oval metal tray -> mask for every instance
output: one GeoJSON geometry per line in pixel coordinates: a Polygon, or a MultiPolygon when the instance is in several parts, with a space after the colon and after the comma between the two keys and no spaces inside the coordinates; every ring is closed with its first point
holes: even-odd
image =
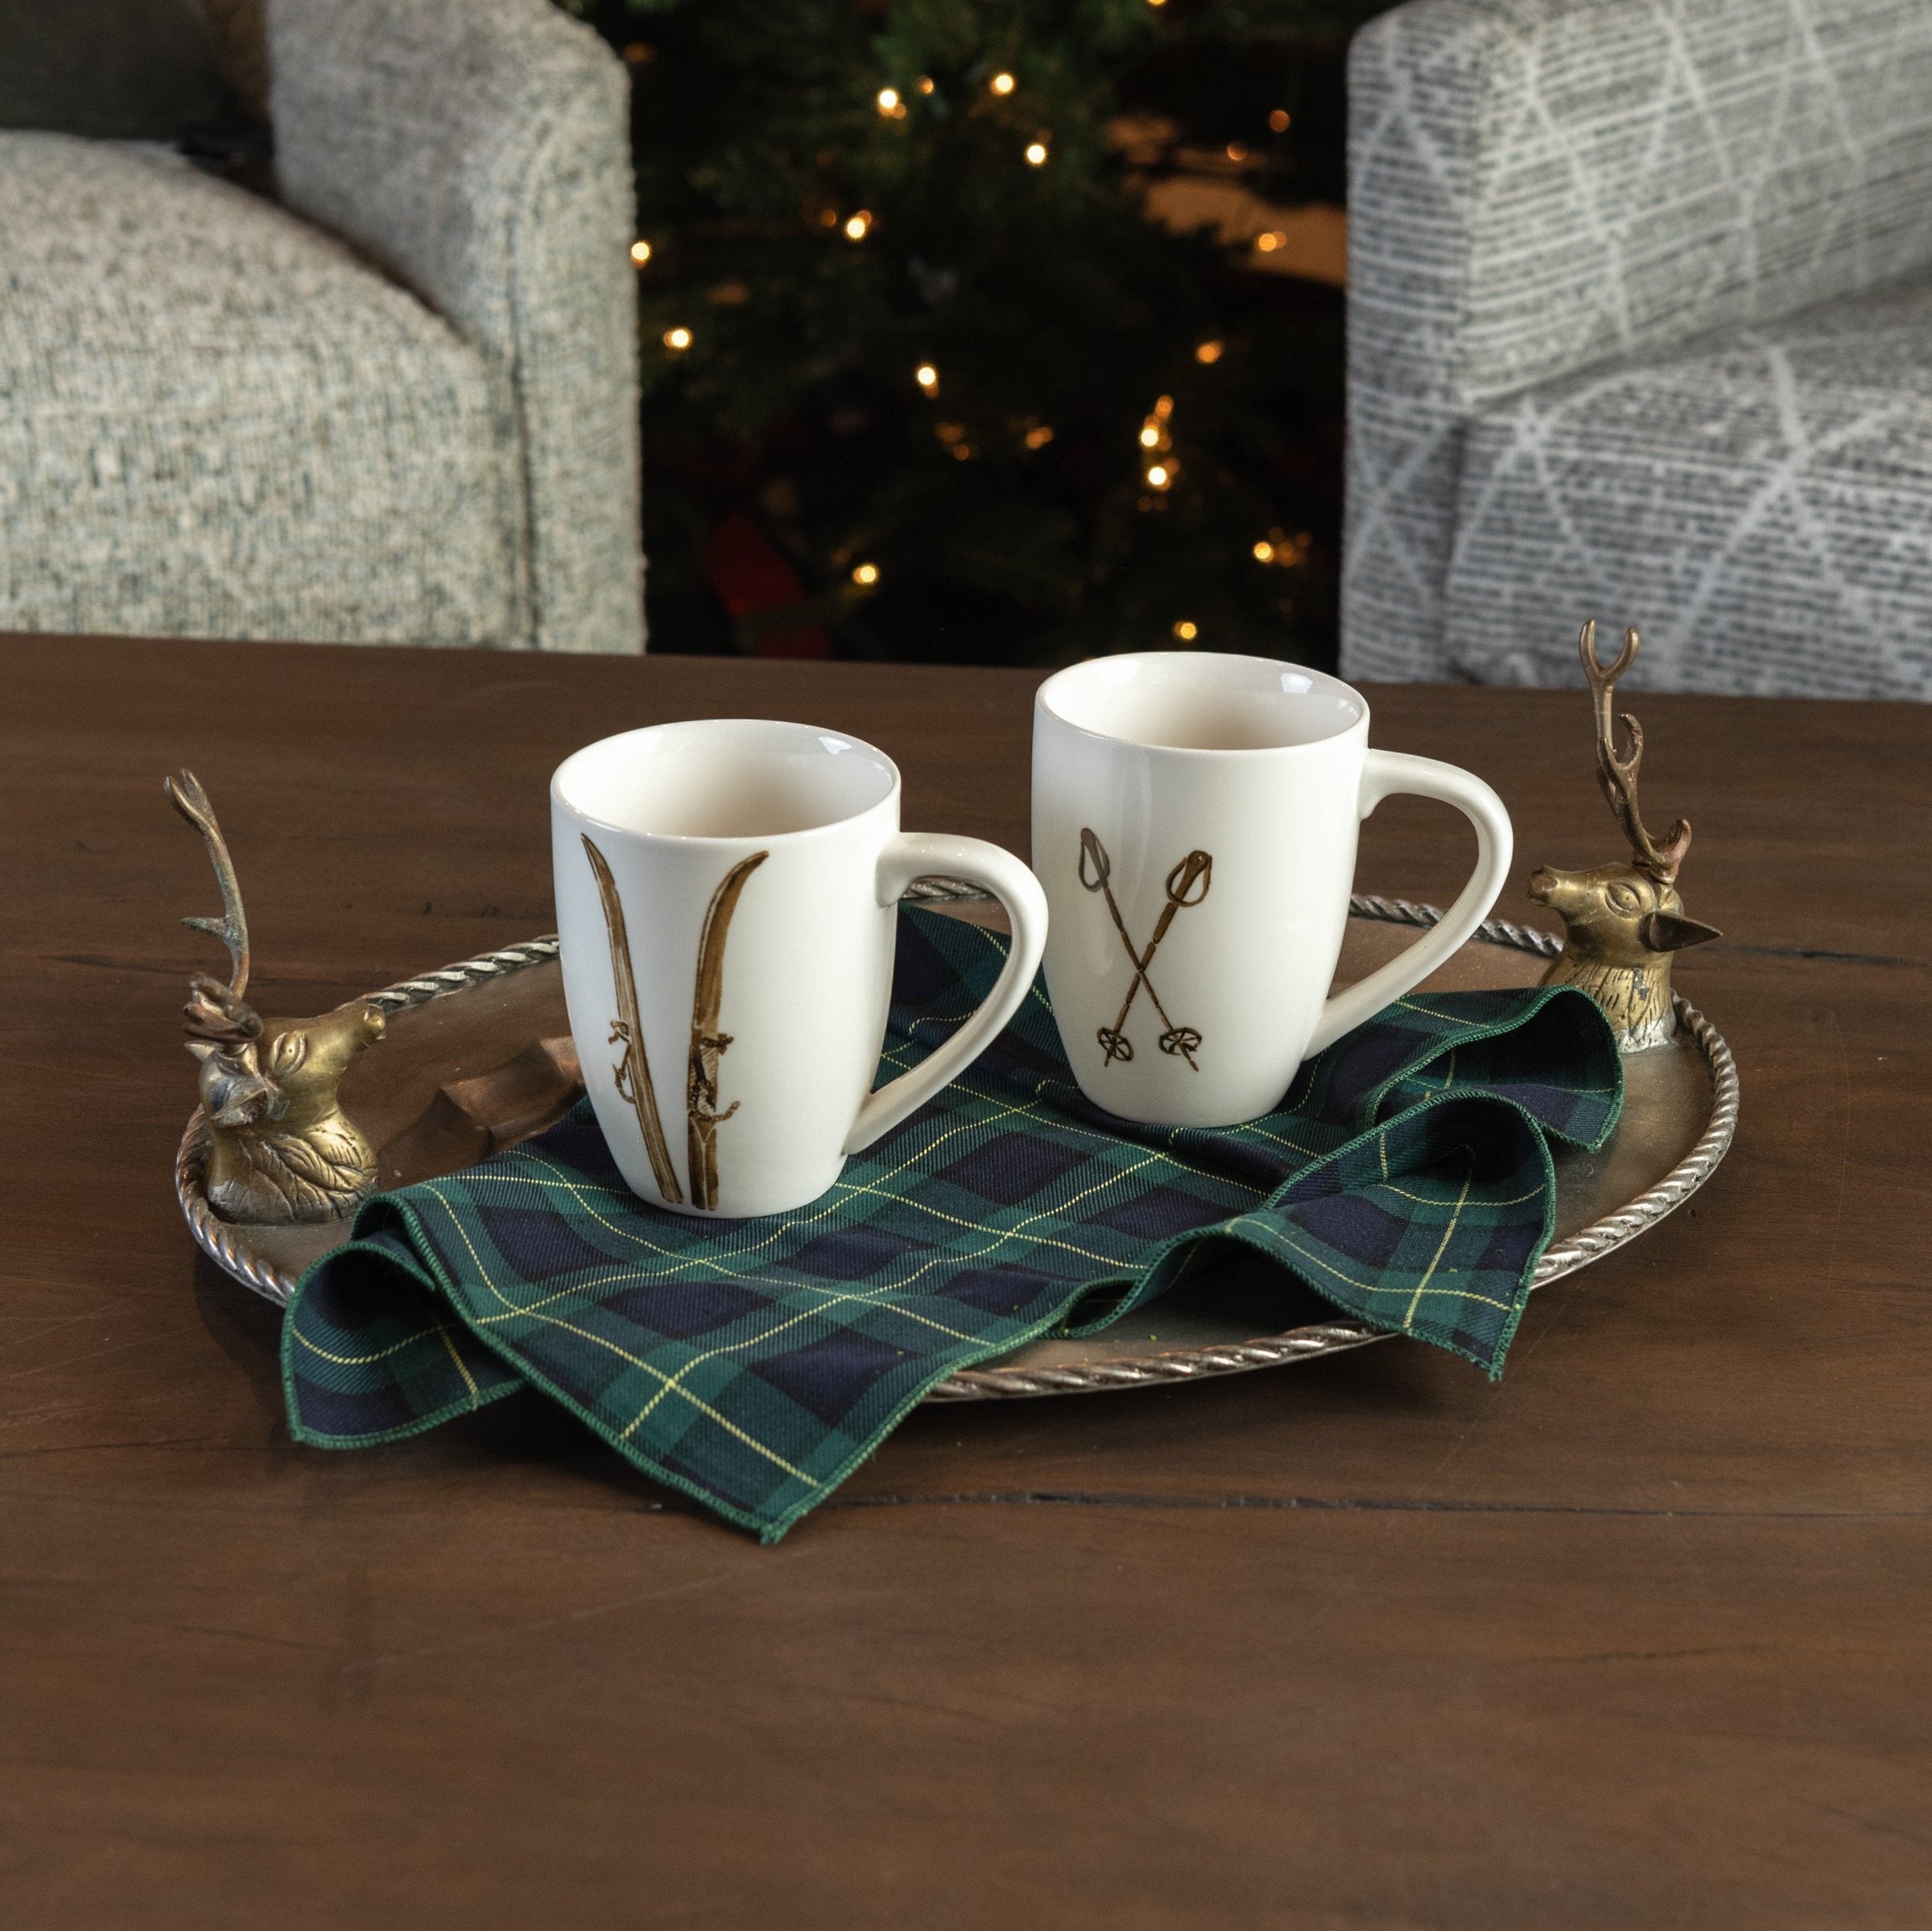
{"type": "MultiPolygon", "coordinates": [[[[390,1188],[453,1172],[553,1124],[581,1093],[553,938],[527,942],[396,984],[369,996],[390,1019],[386,1042],[352,1067],[342,1088],[344,1104],[378,1147],[382,1186],[390,1188]]],[[[1627,1105],[1615,1137],[1600,1153],[1557,1152],[1556,1236],[1532,1277],[1539,1289],[1623,1245],[1675,1210],[1708,1179],[1731,1144],[1739,1108],[1738,1079],[1730,1050],[1711,1022],[1679,996],[1680,1035],[1672,1044],[1625,1060],[1627,1105]]],[[[1340,1318],[1266,1332],[1280,1318],[1281,1277],[1261,1262],[1230,1268],[1195,1294],[1157,1303],[1121,1328],[1075,1340],[1044,1339],[939,1384],[926,1399],[956,1401],[1115,1390],[1189,1380],[1286,1364],[1396,1337],[1340,1318]]],[[[180,1203],[197,1244],[229,1275],[272,1302],[284,1305],[307,1265],[348,1237],[348,1221],[297,1228],[233,1224],[216,1216],[205,1199],[206,1137],[198,1108],[182,1140],[175,1174],[180,1203]]],[[[1492,919],[1426,984],[1439,990],[1534,984],[1560,942],[1538,929],[1492,919]]],[[[1337,984],[1358,979],[1409,942],[1403,928],[1436,923],[1436,909],[1402,901],[1356,897],[1337,984]]],[[[920,881],[908,897],[968,918],[998,922],[980,892],[949,881],[920,881]]]]}

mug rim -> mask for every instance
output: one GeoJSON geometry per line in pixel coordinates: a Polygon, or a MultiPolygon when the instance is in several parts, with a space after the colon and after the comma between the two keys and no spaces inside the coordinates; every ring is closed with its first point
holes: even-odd
{"type": "Polygon", "coordinates": [[[1334,675],[1289,661],[1241,653],[1175,650],[1148,650],[1088,658],[1054,672],[1037,687],[1034,704],[1063,728],[1104,745],[1121,746],[1168,757],[1217,759],[1278,757],[1311,751],[1360,732],[1365,735],[1371,719],[1371,707],[1359,690],[1334,675]],[[1311,690],[1325,686],[1353,702],[1360,715],[1341,728],[1294,744],[1220,747],[1193,746],[1150,742],[1093,728],[1070,716],[1051,700],[1055,686],[1071,683],[1100,665],[1157,661],[1196,664],[1216,659],[1262,667],[1273,671],[1291,670],[1311,679],[1311,690]]]}
{"type": "Polygon", "coordinates": [[[848,731],[783,719],[751,717],[728,717],[667,720],[611,734],[574,749],[553,770],[548,789],[551,805],[588,825],[618,837],[697,847],[801,841],[833,834],[896,803],[902,794],[902,777],[896,761],[876,745],[848,731]],[[824,822],[786,831],[713,833],[679,833],[622,824],[584,807],[566,794],[564,780],[572,765],[623,742],[676,731],[726,729],[745,726],[774,727],[816,739],[836,738],[850,748],[870,754],[890,779],[883,795],[868,805],[824,822]]]}

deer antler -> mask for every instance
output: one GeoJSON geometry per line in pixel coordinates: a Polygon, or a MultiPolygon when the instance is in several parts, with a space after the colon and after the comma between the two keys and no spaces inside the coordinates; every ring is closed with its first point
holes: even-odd
{"type": "Polygon", "coordinates": [[[1638,776],[1645,742],[1641,726],[1630,713],[1620,714],[1630,744],[1628,752],[1620,756],[1612,709],[1613,687],[1635,660],[1641,642],[1637,628],[1626,628],[1622,650],[1610,666],[1601,665],[1596,653],[1596,620],[1583,624],[1579,639],[1579,656],[1593,695],[1597,730],[1599,786],[1625,835],[1639,865],[1662,882],[1672,882],[1689,848],[1691,833],[1687,820],[1678,819],[1662,846],[1653,840],[1643,825],[1638,804],[1638,776]]]}
{"type": "Polygon", "coordinates": [[[181,922],[221,939],[232,958],[231,980],[225,987],[207,974],[196,974],[191,982],[191,997],[185,1009],[188,1031],[196,1038],[232,1046],[260,1037],[262,1022],[244,1001],[250,963],[250,944],[245,912],[233,862],[211,803],[199,779],[185,769],[178,778],[164,778],[164,790],[177,812],[200,833],[208,851],[221,893],[225,911],[221,919],[188,916],[181,922]]]}

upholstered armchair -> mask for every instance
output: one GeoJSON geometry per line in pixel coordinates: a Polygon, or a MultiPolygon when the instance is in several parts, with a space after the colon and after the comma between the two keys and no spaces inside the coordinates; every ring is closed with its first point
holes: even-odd
{"type": "Polygon", "coordinates": [[[0,270],[0,629],[613,651],[642,649],[632,194],[625,74],[597,38],[543,0],[267,0],[277,199],[249,194],[161,151],[31,131],[0,134],[6,258],[0,270]]]}
{"type": "Polygon", "coordinates": [[[1343,620],[1343,666],[1356,676],[1535,683],[1573,681],[1575,632],[1583,617],[1642,626],[1646,646],[1634,683],[1707,691],[1932,698],[1932,10],[1914,0],[1414,0],[1364,27],[1351,52],[1349,442],[1343,620]]]}

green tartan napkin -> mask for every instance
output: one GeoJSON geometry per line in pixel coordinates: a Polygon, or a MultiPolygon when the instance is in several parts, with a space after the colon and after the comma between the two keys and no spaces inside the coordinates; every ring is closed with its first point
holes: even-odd
{"type": "MultiPolygon", "coordinates": [[[[559,1126],[463,1173],[372,1199],[358,1214],[351,1242],[311,1267],[288,1306],[282,1360],[291,1433],[303,1442],[343,1449],[407,1437],[530,1384],[564,1405],[633,1464],[770,1541],[828,1496],[935,1382],[1051,1331],[1091,1333],[1141,1306],[1231,1241],[1261,1253],[1352,1317],[1438,1344],[1497,1375],[1552,1227],[1551,1137],[1598,1147],[1622,1106],[1621,1062],[1595,1003],[1571,988],[1405,998],[1303,1067],[1278,1111],[1241,1126],[1213,1130],[1137,1127],[1092,1106],[1072,1082],[1042,984],[968,1074],[859,1157],[823,1199],[789,1216],[712,1222],[648,1207],[622,1186],[586,1100],[559,1126]]],[[[910,908],[902,914],[883,1075],[917,1062],[985,995],[1004,956],[1003,937],[910,908]]]]}

